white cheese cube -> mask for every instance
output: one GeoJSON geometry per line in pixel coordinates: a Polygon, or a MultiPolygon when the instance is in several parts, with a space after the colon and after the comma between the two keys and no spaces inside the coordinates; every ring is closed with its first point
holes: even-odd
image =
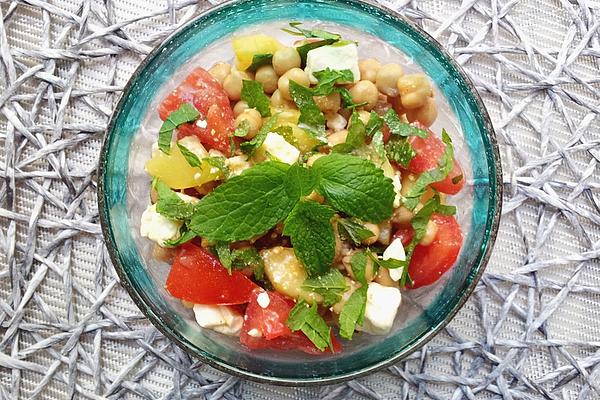
{"type": "Polygon", "coordinates": [[[396,288],[383,286],[372,281],[368,286],[367,293],[367,299],[363,326],[357,326],[357,330],[363,331],[375,335],[384,335],[390,332],[398,309],[401,303],[401,295],[400,290],[396,288]]]}
{"type": "Polygon", "coordinates": [[[239,155],[241,156],[237,156],[231,157],[226,159],[226,164],[229,169],[230,176],[237,176],[241,174],[245,170],[251,167],[251,165],[248,161],[248,157],[244,155],[239,155]]]}
{"type": "Polygon", "coordinates": [[[269,132],[266,137],[261,147],[269,155],[275,159],[284,163],[293,164],[297,161],[300,155],[300,151],[295,147],[289,143],[280,135],[273,132],[269,132]]]}
{"type": "Polygon", "coordinates": [[[354,82],[360,81],[360,71],[358,65],[358,55],[357,46],[354,42],[344,45],[329,45],[320,47],[312,50],[307,53],[307,59],[305,71],[309,77],[311,84],[315,84],[319,81],[314,77],[313,73],[324,70],[328,68],[334,70],[351,70],[354,76],[354,82]]]}
{"type": "Polygon", "coordinates": [[[147,207],[147,208],[143,213],[141,218],[140,233],[141,237],[146,237],[163,247],[165,241],[168,240],[177,238],[179,234],[179,230],[182,224],[181,222],[168,219],[156,211],[156,205],[154,204],[147,207]]]}
{"type": "Polygon", "coordinates": [[[208,157],[209,154],[198,138],[197,136],[191,135],[178,140],[178,143],[183,146],[195,155],[196,155],[200,161],[204,158],[208,157]]]}
{"type": "MultiPolygon", "coordinates": [[[[402,240],[396,237],[384,251],[382,256],[383,260],[395,259],[401,261],[406,260],[405,250],[401,241],[402,240]]],[[[388,271],[390,276],[392,280],[397,281],[401,279],[403,272],[403,268],[396,268],[394,269],[389,269],[388,271]]]]}
{"type": "Polygon", "coordinates": [[[217,332],[232,336],[238,336],[243,323],[243,317],[239,314],[227,306],[195,304],[193,308],[196,320],[201,327],[211,329],[217,332]]]}

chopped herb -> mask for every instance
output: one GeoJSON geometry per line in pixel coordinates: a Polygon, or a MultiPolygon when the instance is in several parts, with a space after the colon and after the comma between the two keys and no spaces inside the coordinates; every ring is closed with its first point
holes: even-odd
{"type": "Polygon", "coordinates": [[[254,72],[259,68],[265,65],[269,65],[273,63],[272,62],[273,54],[267,53],[263,54],[255,54],[253,57],[251,65],[245,70],[247,71],[254,72]]]}
{"type": "Polygon", "coordinates": [[[366,272],[367,266],[369,259],[366,250],[360,250],[353,254],[351,261],[351,266],[352,272],[356,280],[363,285],[367,285],[366,272]]]}
{"type": "Polygon", "coordinates": [[[362,327],[366,306],[368,285],[362,285],[361,287],[354,291],[345,304],[339,316],[339,323],[340,327],[339,332],[341,337],[348,340],[351,340],[357,324],[362,327]]]}
{"type": "Polygon", "coordinates": [[[463,177],[462,173],[461,175],[456,176],[451,179],[452,183],[456,185],[457,184],[462,181],[464,177],[463,177]]]}
{"type": "Polygon", "coordinates": [[[351,117],[350,123],[347,134],[345,142],[334,146],[333,145],[332,152],[337,153],[348,153],[353,151],[364,145],[365,141],[365,127],[358,114],[355,110],[351,117]]]}
{"type": "Polygon", "coordinates": [[[224,178],[228,178],[229,176],[229,169],[226,163],[226,159],[225,157],[217,156],[211,156],[213,157],[208,157],[203,159],[202,161],[204,161],[208,163],[208,165],[214,168],[217,168],[223,176],[224,178]]]}
{"type": "Polygon", "coordinates": [[[301,200],[296,205],[284,222],[283,234],[289,236],[295,253],[304,266],[309,277],[312,277],[323,274],[328,271],[333,261],[335,254],[335,236],[331,222],[331,218],[335,215],[335,211],[329,207],[310,200],[301,200]]]}
{"type": "Polygon", "coordinates": [[[273,115],[263,124],[261,128],[257,134],[252,140],[244,142],[240,144],[240,149],[246,154],[250,157],[253,155],[264,142],[268,133],[272,131],[273,128],[277,122],[277,115],[273,115]]]}
{"type": "Polygon", "coordinates": [[[366,136],[371,137],[373,136],[383,128],[384,122],[383,118],[380,117],[376,112],[372,111],[371,111],[369,119],[366,125],[365,130],[366,136]]]}
{"type": "Polygon", "coordinates": [[[301,288],[320,294],[324,300],[324,306],[330,306],[339,302],[343,293],[348,290],[348,286],[344,277],[338,269],[331,269],[329,272],[321,276],[306,279],[301,288]]]}
{"type": "Polygon", "coordinates": [[[396,162],[402,166],[406,168],[409,164],[411,160],[415,157],[416,153],[406,138],[398,137],[392,137],[385,146],[385,151],[388,159],[396,162]]]}
{"type": "Polygon", "coordinates": [[[294,332],[299,330],[303,332],[319,350],[324,351],[329,347],[333,352],[333,344],[331,338],[331,329],[319,314],[316,303],[313,303],[311,307],[304,300],[300,300],[290,312],[286,324],[294,332]]]}
{"type": "Polygon", "coordinates": [[[317,38],[334,40],[336,41],[341,39],[341,34],[333,33],[318,29],[309,30],[301,28],[302,22],[290,22],[289,24],[290,28],[282,28],[283,31],[296,36],[303,36],[307,38],[317,38]]]}
{"type": "Polygon", "coordinates": [[[182,103],[177,110],[173,111],[162,124],[159,133],[158,148],[166,154],[170,153],[171,142],[173,130],[183,124],[195,121],[200,114],[193,104],[189,103],[182,103]]]}
{"type": "Polygon", "coordinates": [[[318,85],[313,88],[313,96],[326,96],[330,94],[334,91],[336,84],[343,83],[354,82],[354,76],[351,70],[333,70],[328,68],[321,71],[317,71],[313,73],[313,74],[318,81],[318,85]]]}
{"type": "Polygon", "coordinates": [[[218,242],[214,248],[221,263],[228,271],[230,275],[233,270],[239,270],[247,268],[251,268],[254,270],[255,276],[258,280],[262,280],[262,276],[264,272],[264,264],[262,259],[254,247],[248,247],[231,250],[229,244],[222,242],[218,242]]]}
{"type": "Polygon", "coordinates": [[[300,127],[305,126],[310,130],[317,133],[320,137],[325,130],[325,117],[314,101],[311,89],[303,86],[293,81],[289,81],[289,87],[290,95],[300,111],[299,121],[300,127]]]}
{"type": "Polygon", "coordinates": [[[384,140],[382,131],[377,131],[373,136],[371,143],[372,146],[379,159],[382,163],[385,162],[385,161],[387,157],[386,153],[384,140]]]}
{"type": "Polygon", "coordinates": [[[253,80],[243,80],[241,94],[241,100],[246,101],[246,102],[250,108],[255,108],[258,110],[262,117],[267,117],[271,116],[270,107],[270,103],[269,98],[265,95],[263,86],[260,82],[253,80]]]}
{"type": "Polygon", "coordinates": [[[180,151],[188,163],[191,167],[201,167],[201,160],[194,153],[178,142],[176,143],[180,151]]]}
{"type": "Polygon", "coordinates": [[[170,188],[163,182],[159,180],[155,180],[154,184],[158,195],[158,200],[156,204],[156,209],[158,213],[170,219],[185,221],[191,218],[195,211],[195,204],[189,203],[184,201],[170,188]]]}
{"type": "Polygon", "coordinates": [[[335,89],[340,93],[340,94],[342,102],[342,107],[346,109],[354,109],[365,105],[369,102],[354,103],[352,96],[348,89],[344,87],[339,87],[335,89]]]}
{"type": "Polygon", "coordinates": [[[442,130],[442,141],[447,145],[439,161],[437,168],[425,172],[421,174],[404,198],[404,206],[410,210],[414,210],[427,187],[431,184],[445,179],[452,169],[454,165],[454,152],[451,139],[445,129],[442,130]]]}
{"type": "Polygon", "coordinates": [[[401,136],[401,137],[416,136],[423,138],[427,137],[430,133],[428,131],[414,126],[401,120],[397,113],[393,109],[389,109],[383,116],[384,121],[388,126],[392,135],[401,136]]]}
{"type": "Polygon", "coordinates": [[[248,121],[249,120],[243,119],[236,128],[234,132],[234,136],[239,137],[246,137],[248,134],[250,130],[250,125],[248,121]]]}
{"type": "Polygon", "coordinates": [[[352,219],[340,218],[337,225],[339,236],[344,240],[353,242],[355,246],[360,246],[364,240],[373,237],[374,233],[368,229],[362,224],[352,219]]]}

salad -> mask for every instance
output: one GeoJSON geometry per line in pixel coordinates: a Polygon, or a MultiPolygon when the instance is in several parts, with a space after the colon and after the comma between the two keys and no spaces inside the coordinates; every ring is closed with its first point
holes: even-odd
{"type": "Polygon", "coordinates": [[[218,62],[209,69],[195,68],[160,104],[157,111],[163,122],[145,170],[152,178],[151,201],[141,218],[140,234],[156,243],[153,256],[171,265],[165,289],[192,311],[199,326],[239,338],[242,345],[250,349],[298,350],[311,354],[342,351],[342,340],[350,340],[357,334],[386,335],[391,331],[401,305],[403,292],[432,284],[454,265],[462,244],[462,231],[454,216],[457,208],[446,203],[447,196],[460,193],[465,181],[448,133],[429,130],[438,115],[432,85],[424,74],[405,74],[401,65],[359,58],[359,44],[338,34],[293,23],[283,30],[290,34],[289,45],[263,33],[233,37],[234,63],[218,62]]]}

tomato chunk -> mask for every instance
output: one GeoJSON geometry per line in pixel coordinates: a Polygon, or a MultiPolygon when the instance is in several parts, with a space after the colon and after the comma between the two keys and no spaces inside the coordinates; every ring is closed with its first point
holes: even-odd
{"type": "MultiPolygon", "coordinates": [[[[445,144],[426,127],[418,122],[415,122],[414,125],[429,132],[429,136],[423,138],[412,136],[408,139],[416,154],[407,166],[408,171],[419,174],[438,167],[438,164],[445,150],[445,144]]],[[[449,174],[444,180],[430,185],[435,189],[441,192],[449,194],[457,194],[464,186],[464,177],[462,169],[458,161],[455,158],[453,168],[449,174]]]]}
{"type": "Polygon", "coordinates": [[[213,78],[204,68],[195,68],[188,77],[163,100],[158,109],[160,118],[164,120],[184,102],[191,102],[201,114],[198,123],[181,125],[178,129],[178,139],[190,135],[196,135],[205,146],[216,149],[228,155],[230,150],[229,139],[234,129],[234,116],[227,95],[218,81],[213,78]]]}
{"type": "MultiPolygon", "coordinates": [[[[246,309],[246,313],[240,336],[240,342],[250,349],[298,350],[310,354],[323,354],[301,331],[291,332],[286,323],[289,313],[295,304],[293,300],[273,291],[266,292],[262,289],[255,289],[252,294],[250,301],[246,309]],[[258,296],[262,293],[267,293],[270,301],[264,309],[258,302],[258,296]]],[[[335,353],[341,351],[341,345],[332,333],[332,341],[335,353]]]]}
{"type": "MultiPolygon", "coordinates": [[[[419,245],[416,246],[409,264],[409,274],[414,283],[413,289],[432,284],[454,265],[460,251],[462,244],[463,237],[461,229],[454,217],[434,213],[430,219],[437,225],[437,233],[432,243],[427,246],[419,245]]],[[[400,237],[403,243],[407,240],[407,244],[411,241],[414,234],[414,229],[410,226],[401,226],[394,235],[394,238],[400,237]]]]}
{"type": "Polygon", "coordinates": [[[166,287],[169,293],[177,298],[198,304],[227,305],[242,304],[250,301],[252,292],[258,286],[239,271],[233,271],[231,276],[217,258],[202,248],[191,243],[187,243],[179,247],[178,251],[166,282],[166,287]]]}

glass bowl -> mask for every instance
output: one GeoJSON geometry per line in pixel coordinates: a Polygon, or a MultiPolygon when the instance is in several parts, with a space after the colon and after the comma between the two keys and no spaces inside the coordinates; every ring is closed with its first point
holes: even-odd
{"type": "Polygon", "coordinates": [[[450,321],[467,299],[485,268],[498,228],[502,195],[500,159],[494,133],[487,112],[471,81],[439,44],[420,29],[394,12],[366,2],[351,0],[333,1],[313,0],[243,0],[226,3],[199,16],[169,37],[145,59],[131,78],[113,115],[101,153],[99,172],[99,210],[107,247],[122,283],[141,310],[159,330],[185,350],[218,369],[255,380],[291,385],[327,384],[358,377],[396,362],[422,346],[450,321]],[[344,350],[341,354],[312,356],[296,352],[250,351],[241,346],[238,340],[200,327],[195,323],[192,312],[167,293],[163,286],[170,267],[152,257],[152,244],[139,236],[139,218],[149,200],[150,177],[144,172],[143,165],[150,156],[152,143],[156,140],[159,125],[156,108],[162,97],[179,82],[194,65],[209,67],[215,61],[234,57],[227,42],[234,32],[258,30],[284,26],[296,20],[318,23],[320,27],[349,33],[363,43],[364,56],[375,55],[384,61],[397,61],[411,69],[424,71],[435,84],[435,95],[441,111],[433,130],[448,129],[455,143],[456,153],[465,171],[466,185],[461,195],[452,199],[459,207],[457,216],[465,236],[463,247],[455,266],[432,286],[403,292],[403,303],[391,332],[386,336],[355,335],[354,341],[344,343],[344,350]]]}

